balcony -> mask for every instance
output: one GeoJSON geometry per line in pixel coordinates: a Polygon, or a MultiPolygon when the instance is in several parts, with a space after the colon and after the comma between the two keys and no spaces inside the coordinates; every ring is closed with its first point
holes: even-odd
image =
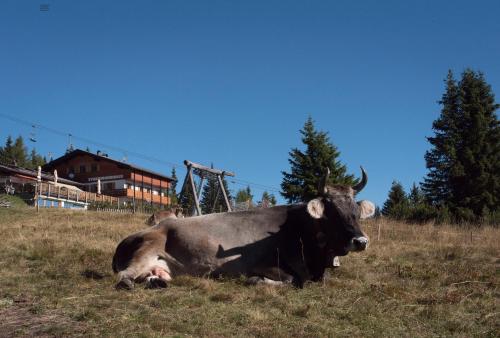
{"type": "MultiPolygon", "coordinates": [[[[165,196],[156,195],[149,193],[135,190],[135,200],[143,200],[147,202],[152,202],[157,204],[168,205],[170,204],[170,198],[165,196]]],[[[123,197],[134,198],[134,190],[129,188],[127,189],[121,189],[107,190],[103,191],[104,194],[117,197],[123,197]]]]}

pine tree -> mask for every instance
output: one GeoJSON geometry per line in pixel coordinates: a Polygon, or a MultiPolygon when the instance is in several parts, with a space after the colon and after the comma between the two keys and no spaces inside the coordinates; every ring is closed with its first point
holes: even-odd
{"type": "Polygon", "coordinates": [[[418,206],[424,203],[425,201],[425,197],[420,189],[414,182],[413,185],[408,196],[408,201],[411,207],[413,208],[418,206]]]}
{"type": "Polygon", "coordinates": [[[176,190],[177,183],[177,179],[175,167],[173,167],[171,173],[171,177],[173,180],[170,184],[170,193],[169,191],[170,203],[172,205],[177,205],[178,201],[176,190]]]}
{"type": "Polygon", "coordinates": [[[342,164],[339,159],[340,153],[335,145],[330,143],[328,133],[316,130],[312,119],[310,116],[305,123],[303,128],[300,132],[302,136],[302,141],[306,147],[305,152],[293,147],[289,154],[289,161],[291,168],[289,173],[283,171],[283,180],[281,184],[282,191],[282,196],[286,198],[289,203],[303,202],[314,198],[318,196],[318,186],[325,173],[327,167],[331,172],[328,183],[333,184],[338,183],[351,185],[356,183],[355,177],[346,174],[346,166],[342,164]]]}
{"type": "Polygon", "coordinates": [[[429,171],[422,186],[428,200],[434,205],[438,205],[449,209],[456,219],[470,221],[488,217],[492,214],[499,212],[500,206],[500,125],[495,111],[500,107],[495,101],[491,87],[486,83],[483,74],[466,69],[457,85],[450,71],[448,75],[446,92],[440,102],[443,106],[440,117],[432,124],[436,136],[428,138],[433,148],[425,154],[426,164],[429,171]]]}
{"type": "Polygon", "coordinates": [[[45,160],[44,159],[41,155],[37,154],[36,150],[33,148],[31,151],[27,167],[31,169],[37,169],[38,166],[42,166],[45,164],[45,160]]]}
{"type": "MultiPolygon", "coordinates": [[[[205,184],[203,188],[201,200],[200,205],[203,214],[208,214],[216,212],[224,212],[228,210],[225,204],[224,197],[222,192],[219,188],[219,184],[218,179],[216,175],[209,175],[205,184]]],[[[230,192],[227,188],[227,182],[223,178],[223,184],[227,192],[230,192]]],[[[228,196],[229,201],[231,196],[228,196]]]]}
{"type": "Polygon", "coordinates": [[[24,143],[22,136],[18,136],[16,139],[12,148],[12,156],[13,164],[21,167],[25,167],[29,164],[28,161],[28,154],[27,148],[24,143]]]}
{"type": "Polygon", "coordinates": [[[0,164],[8,165],[12,165],[13,163],[13,140],[10,134],[7,138],[4,148],[0,147],[0,164]]]}
{"type": "Polygon", "coordinates": [[[270,194],[266,191],[264,191],[262,195],[261,202],[259,203],[263,206],[268,207],[275,206],[277,202],[275,196],[272,194],[270,194]]]}
{"type": "Polygon", "coordinates": [[[181,206],[183,210],[183,214],[186,216],[192,216],[195,209],[195,205],[193,193],[191,190],[191,186],[188,180],[183,186],[180,191],[178,195],[178,202],[180,206],[181,206]]]}
{"type": "Polygon", "coordinates": [[[427,139],[433,148],[425,153],[426,165],[429,171],[422,185],[423,192],[424,192],[428,201],[434,205],[445,205],[452,198],[452,190],[450,184],[451,171],[453,164],[456,160],[456,146],[458,142],[458,128],[457,124],[460,118],[459,113],[459,106],[458,87],[450,69],[448,73],[446,81],[446,91],[442,98],[439,102],[442,106],[441,114],[439,118],[433,122],[434,137],[428,137],[427,139]]]}
{"type": "Polygon", "coordinates": [[[249,186],[248,185],[245,189],[241,189],[236,193],[236,197],[235,198],[236,203],[240,203],[250,201],[250,205],[251,203],[252,205],[253,195],[249,186]]]}
{"type": "Polygon", "coordinates": [[[488,217],[489,213],[500,211],[500,123],[495,112],[500,106],[495,101],[494,95],[490,87],[486,82],[483,74],[468,69],[463,73],[459,86],[460,114],[459,132],[460,138],[457,147],[457,160],[455,164],[451,184],[453,193],[451,206],[457,217],[469,220],[476,218],[488,217]]]}
{"type": "Polygon", "coordinates": [[[385,216],[396,219],[404,219],[408,216],[409,206],[409,202],[403,187],[398,181],[393,181],[391,188],[388,194],[388,198],[385,202],[382,209],[382,214],[385,216]]]}
{"type": "Polygon", "coordinates": [[[66,154],[68,154],[74,151],[75,150],[72,144],[69,144],[69,145],[66,150],[65,153],[66,154]]]}

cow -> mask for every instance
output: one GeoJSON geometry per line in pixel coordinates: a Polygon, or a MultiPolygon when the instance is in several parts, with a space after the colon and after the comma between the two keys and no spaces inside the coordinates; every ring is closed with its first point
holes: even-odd
{"type": "Polygon", "coordinates": [[[180,219],[168,218],[156,225],[125,238],[118,246],[114,255],[112,265],[114,272],[118,274],[117,289],[133,289],[134,283],[146,281],[146,288],[165,287],[173,277],[183,274],[198,276],[226,276],[233,277],[246,276],[249,283],[290,283],[297,287],[302,287],[306,281],[318,281],[322,279],[326,268],[331,266],[333,257],[346,255],[353,251],[362,251],[367,248],[369,241],[368,236],[361,230],[358,220],[370,216],[367,211],[373,209],[373,204],[367,201],[355,202],[354,197],[367,184],[367,175],[362,167],[362,180],[354,186],[327,184],[329,169],[322,179],[319,188],[319,196],[306,203],[255,209],[247,211],[212,214],[180,219]]]}

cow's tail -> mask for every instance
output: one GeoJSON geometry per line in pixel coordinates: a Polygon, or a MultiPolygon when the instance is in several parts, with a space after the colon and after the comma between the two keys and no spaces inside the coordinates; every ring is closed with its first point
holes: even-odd
{"type": "Polygon", "coordinates": [[[161,259],[165,260],[167,263],[168,264],[172,264],[172,265],[177,267],[178,268],[183,268],[184,266],[183,264],[166,252],[162,251],[164,252],[158,253],[158,257],[161,259]]]}

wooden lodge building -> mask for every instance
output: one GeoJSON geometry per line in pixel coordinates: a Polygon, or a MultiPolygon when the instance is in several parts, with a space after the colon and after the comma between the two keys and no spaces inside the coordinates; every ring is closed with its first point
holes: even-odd
{"type": "Polygon", "coordinates": [[[51,172],[57,170],[59,177],[75,181],[79,183],[79,187],[85,191],[118,197],[121,203],[127,203],[134,206],[143,203],[147,203],[157,206],[162,207],[170,205],[170,191],[171,185],[175,180],[168,176],[124,162],[112,159],[99,151],[97,153],[93,153],[77,149],[66,154],[50,162],[43,166],[43,170],[51,172]]]}
{"type": "Polygon", "coordinates": [[[90,203],[95,202],[105,202],[114,205],[118,205],[119,200],[115,197],[84,191],[80,189],[81,185],[77,182],[58,177],[57,173],[47,173],[40,170],[36,170],[14,166],[0,164],[0,193],[4,192],[11,195],[16,195],[29,204],[39,207],[81,209],[87,209],[90,203]]]}

